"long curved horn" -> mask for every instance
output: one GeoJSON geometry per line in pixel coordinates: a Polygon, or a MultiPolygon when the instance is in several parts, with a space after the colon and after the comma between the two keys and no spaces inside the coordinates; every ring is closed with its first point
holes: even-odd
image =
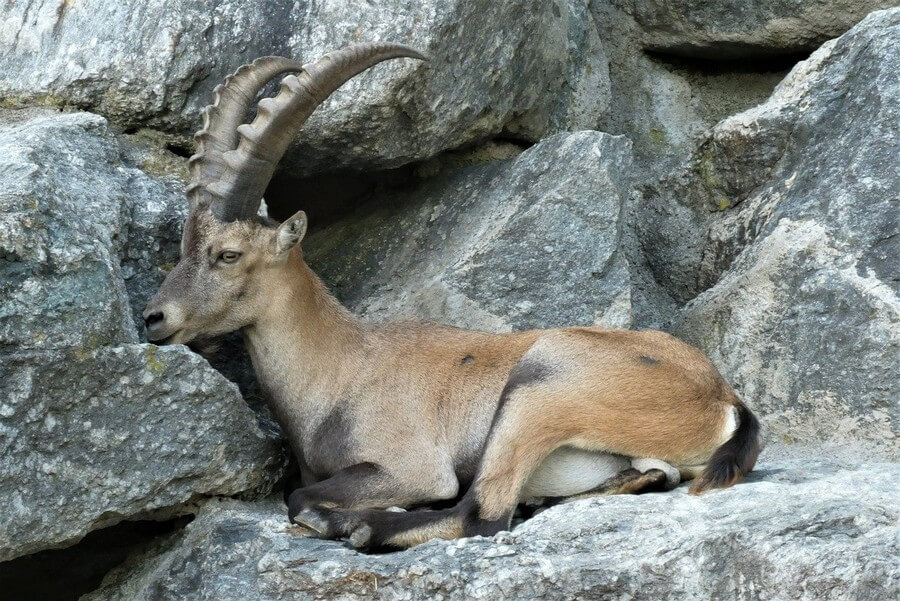
{"type": "MultiPolygon", "coordinates": [[[[298,74],[285,77],[276,96],[262,99],[258,104],[256,118],[250,123],[236,127],[237,144],[216,157],[216,166],[203,170],[204,180],[199,182],[211,198],[213,214],[220,220],[229,221],[252,218],[256,213],[266,188],[277,165],[296,133],[315,109],[335,90],[355,75],[380,62],[394,58],[406,57],[426,60],[421,53],[405,45],[390,43],[365,43],[351,46],[325,55],[313,63],[304,65],[298,74]],[[205,179],[206,175],[215,175],[215,179],[205,179]]],[[[251,94],[244,93],[245,98],[255,96],[256,90],[251,94]]],[[[232,142],[222,136],[222,142],[232,142]]],[[[208,159],[200,158],[200,164],[208,159]]]]}
{"type": "Polygon", "coordinates": [[[196,152],[189,160],[191,183],[187,191],[192,206],[201,202],[211,202],[207,188],[209,184],[218,180],[227,169],[222,159],[223,154],[236,148],[238,141],[237,127],[243,123],[247,110],[255,100],[257,93],[271,78],[286,72],[303,70],[301,64],[286,58],[275,56],[266,56],[242,66],[233,74],[226,77],[224,82],[213,89],[213,103],[203,109],[203,127],[195,134],[196,152]]]}

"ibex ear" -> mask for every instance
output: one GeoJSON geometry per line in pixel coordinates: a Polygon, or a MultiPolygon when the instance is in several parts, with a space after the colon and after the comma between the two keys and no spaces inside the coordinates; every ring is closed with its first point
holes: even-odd
{"type": "Polygon", "coordinates": [[[280,254],[288,251],[298,244],[303,238],[307,229],[307,217],[304,211],[300,210],[280,225],[276,234],[276,252],[280,254]]]}

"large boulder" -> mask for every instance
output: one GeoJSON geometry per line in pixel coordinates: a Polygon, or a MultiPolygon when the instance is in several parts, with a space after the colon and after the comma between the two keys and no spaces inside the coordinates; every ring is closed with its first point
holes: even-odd
{"type": "Polygon", "coordinates": [[[641,44],[649,50],[675,55],[723,60],[806,52],[814,49],[827,40],[842,34],[872,11],[893,7],[894,0],[709,0],[700,3],[690,0],[611,0],[630,14],[641,27],[641,44]]]}
{"type": "Polygon", "coordinates": [[[621,249],[623,204],[630,192],[631,145],[626,138],[590,131],[552,136],[514,158],[445,172],[401,191],[392,190],[375,197],[366,208],[312,235],[304,245],[311,265],[351,309],[371,319],[422,318],[464,327],[502,330],[598,323],[626,327],[631,324],[631,284],[627,259],[621,249]]]}
{"type": "Polygon", "coordinates": [[[0,455],[0,561],[76,541],[87,532],[133,516],[180,511],[199,496],[269,490],[280,473],[282,461],[281,437],[246,406],[235,386],[186,349],[163,349],[141,344],[133,319],[143,304],[132,307],[129,296],[145,300],[161,277],[177,240],[178,224],[171,217],[184,215],[180,160],[148,144],[122,139],[110,131],[104,118],[86,113],[63,114],[48,110],[0,111],[0,455]]]}
{"type": "Polygon", "coordinates": [[[80,0],[76,2],[16,0],[0,6],[0,45],[7,49],[0,57],[0,91],[6,105],[39,102],[90,109],[126,127],[148,126],[167,131],[187,145],[187,136],[200,127],[199,110],[210,101],[212,89],[230,72],[259,56],[275,54],[310,60],[339,47],[359,41],[395,41],[411,44],[431,56],[429,64],[408,60],[391,61],[343,86],[310,120],[285,162],[294,176],[351,166],[355,169],[394,166],[501,133],[534,140],[554,130],[591,126],[608,102],[606,60],[583,3],[566,0],[532,3],[456,0],[362,3],[351,0],[323,3],[299,3],[289,0],[220,3],[213,0],[155,0],[127,5],[111,0],[80,0]]]}
{"type": "Polygon", "coordinates": [[[845,35],[827,44],[794,69],[767,103],[719,123],[685,169],[650,194],[641,238],[656,275],[677,298],[692,299],[673,326],[678,334],[701,347],[753,406],[762,412],[773,436],[788,441],[825,441],[872,440],[894,454],[898,449],[900,381],[900,290],[895,273],[900,260],[900,177],[896,168],[900,147],[896,124],[900,121],[900,51],[893,41],[900,33],[900,10],[875,12],[845,35]]]}
{"type": "Polygon", "coordinates": [[[612,497],[574,502],[548,509],[509,532],[454,541],[433,541],[404,552],[378,556],[362,555],[338,543],[305,538],[285,521],[281,504],[250,504],[231,501],[209,503],[184,531],[108,575],[102,587],[85,598],[94,601],[179,599],[183,601],[304,598],[357,599],[376,595],[382,599],[524,599],[627,598],[636,600],[753,598],[814,600],[895,599],[900,582],[898,568],[896,481],[900,474],[897,464],[846,464],[804,457],[769,460],[745,483],[698,497],[688,495],[684,486],[670,493],[612,497]]]}
{"type": "Polygon", "coordinates": [[[144,518],[188,511],[188,504],[211,495],[233,495],[247,491],[263,494],[269,491],[281,472],[281,437],[259,427],[256,416],[239,395],[237,387],[184,347],[160,348],[153,345],[132,344],[118,347],[106,347],[87,353],[77,350],[16,352],[0,355],[0,561],[76,542],[88,532],[130,518],[144,518]]]}
{"type": "Polygon", "coordinates": [[[895,167],[900,144],[895,129],[900,117],[900,78],[900,50],[891,40],[900,33],[900,10],[875,12],[842,37],[826,44],[807,60],[798,64],[764,104],[717,123],[683,168],[649,188],[642,201],[646,209],[637,227],[655,277],[677,298],[685,302],[715,283],[746,245],[772,232],[782,218],[821,222],[841,251],[854,256],[879,279],[890,281],[888,266],[898,253],[896,200],[900,197],[900,178],[895,167]]]}
{"type": "MultiPolygon", "coordinates": [[[[104,118],[86,114],[61,115],[46,111],[4,111],[0,117],[0,220],[0,247],[3,259],[0,265],[0,348],[49,349],[64,347],[92,348],[105,344],[138,342],[131,320],[127,293],[118,271],[118,250],[122,245],[128,215],[123,201],[129,194],[128,187],[136,172],[123,171],[117,148],[110,145],[104,118]]],[[[165,194],[164,186],[159,183],[149,196],[165,194]]]]}
{"type": "MultiPolygon", "coordinates": [[[[837,244],[827,228],[815,220],[795,221],[784,217],[773,231],[744,252],[718,284],[687,304],[674,328],[678,335],[703,349],[736,389],[762,416],[770,437],[786,442],[823,442],[839,444],[863,440],[871,441],[889,456],[900,457],[900,304],[895,283],[881,280],[837,244]]],[[[899,264],[900,254],[893,253],[893,265],[899,264]]]]}

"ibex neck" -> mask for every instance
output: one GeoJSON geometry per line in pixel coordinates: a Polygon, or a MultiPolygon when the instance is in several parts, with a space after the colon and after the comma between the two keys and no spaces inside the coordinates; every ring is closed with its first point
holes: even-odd
{"type": "Polygon", "coordinates": [[[293,434],[292,440],[302,440],[303,427],[309,427],[336,402],[338,397],[361,367],[366,328],[329,293],[324,285],[302,260],[299,253],[295,253],[278,283],[271,288],[268,306],[255,324],[244,329],[244,337],[257,376],[279,421],[293,434]]]}

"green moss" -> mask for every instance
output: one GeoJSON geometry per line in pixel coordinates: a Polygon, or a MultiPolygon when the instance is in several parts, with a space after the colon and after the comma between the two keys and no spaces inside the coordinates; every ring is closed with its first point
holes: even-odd
{"type": "Polygon", "coordinates": [[[84,360],[91,358],[93,352],[102,347],[109,345],[113,342],[111,336],[105,332],[92,332],[86,339],[82,345],[74,349],[74,353],[77,358],[84,360]]]}
{"type": "Polygon", "coordinates": [[[670,147],[666,134],[664,130],[659,128],[651,128],[649,132],[649,138],[652,145],[658,149],[664,149],[670,147]]]}
{"type": "Polygon", "coordinates": [[[720,183],[718,178],[715,173],[714,161],[711,152],[705,151],[701,157],[699,163],[699,174],[705,186],[711,190],[717,188],[720,183]]]}
{"type": "Polygon", "coordinates": [[[159,359],[158,352],[158,348],[154,345],[148,345],[146,348],[146,355],[148,368],[153,373],[158,375],[165,370],[165,364],[159,359]]]}
{"type": "Polygon", "coordinates": [[[139,154],[140,168],[148,174],[162,177],[173,176],[184,181],[188,181],[187,161],[181,157],[168,150],[168,144],[172,142],[172,137],[159,131],[143,128],[132,134],[127,134],[126,138],[138,149],[139,154]]]}
{"type": "Polygon", "coordinates": [[[30,106],[39,105],[49,106],[57,109],[61,109],[71,105],[61,96],[51,93],[33,96],[29,95],[13,95],[0,98],[0,108],[13,108],[11,109],[25,108],[30,106]]]}
{"type": "Polygon", "coordinates": [[[720,212],[728,209],[733,206],[732,200],[725,195],[721,194],[722,184],[716,172],[714,159],[712,153],[707,149],[701,156],[698,163],[698,174],[706,197],[712,209],[720,212]]]}
{"type": "Polygon", "coordinates": [[[183,165],[169,157],[158,153],[151,153],[141,162],[140,167],[143,171],[151,175],[160,176],[175,176],[185,181],[187,177],[187,172],[183,165]]]}

